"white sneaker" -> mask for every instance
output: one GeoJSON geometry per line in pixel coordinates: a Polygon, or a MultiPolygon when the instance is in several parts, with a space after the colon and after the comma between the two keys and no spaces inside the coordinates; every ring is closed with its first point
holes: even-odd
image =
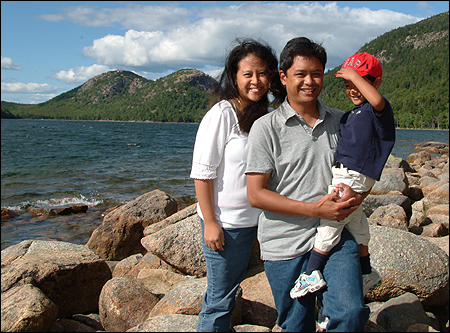
{"type": "Polygon", "coordinates": [[[364,296],[372,289],[379,285],[381,283],[382,279],[378,272],[373,268],[370,274],[366,274],[362,276],[363,278],[363,292],[364,296]]]}
{"type": "Polygon", "coordinates": [[[330,319],[330,318],[323,315],[323,310],[321,306],[319,305],[317,306],[318,310],[318,316],[317,320],[319,328],[326,330],[327,325],[330,319]]]}
{"type": "Polygon", "coordinates": [[[316,270],[309,275],[302,273],[296,281],[295,286],[291,289],[290,294],[290,298],[296,298],[304,296],[308,293],[312,293],[316,291],[321,289],[326,286],[326,282],[324,280],[320,271],[316,270]]]}

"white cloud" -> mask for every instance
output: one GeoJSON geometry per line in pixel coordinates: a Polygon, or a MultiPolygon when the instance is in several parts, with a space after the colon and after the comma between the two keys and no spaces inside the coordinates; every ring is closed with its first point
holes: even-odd
{"type": "Polygon", "coordinates": [[[12,80],[10,78],[6,77],[2,74],[1,77],[1,82],[11,82],[12,80]]]}
{"type": "Polygon", "coordinates": [[[58,95],[54,94],[34,94],[36,95],[25,96],[20,103],[31,104],[38,104],[47,101],[56,96],[58,95]]]}
{"type": "Polygon", "coordinates": [[[71,84],[69,85],[77,84],[81,84],[85,82],[95,76],[106,72],[112,70],[107,66],[94,64],[94,65],[87,67],[84,66],[72,68],[67,71],[62,70],[55,75],[51,76],[52,79],[56,79],[65,84],[71,84]]]}
{"type": "Polygon", "coordinates": [[[57,87],[44,83],[45,84],[31,83],[13,83],[1,82],[1,92],[8,93],[52,93],[61,90],[61,87],[57,87]]]}
{"type": "Polygon", "coordinates": [[[22,70],[22,67],[18,64],[14,62],[11,58],[1,56],[1,69],[14,70],[22,70]]]}
{"type": "MultiPolygon", "coordinates": [[[[91,8],[78,11],[77,18],[89,17],[97,19],[96,24],[119,22],[130,29],[123,35],[108,35],[94,41],[92,45],[84,48],[82,53],[94,59],[100,64],[120,68],[126,67],[134,70],[161,73],[170,69],[174,70],[189,67],[201,69],[206,66],[221,67],[225,54],[229,50],[231,41],[238,37],[248,37],[260,38],[268,42],[279,54],[287,41],[294,37],[305,36],[319,43],[323,43],[329,57],[328,68],[333,68],[339,65],[346,57],[355,52],[366,43],[380,35],[398,27],[419,21],[413,16],[387,10],[374,11],[367,8],[342,8],[335,2],[322,5],[318,3],[303,3],[299,4],[246,2],[238,6],[216,7],[208,7],[197,13],[198,21],[176,25],[169,17],[162,15],[157,24],[149,23],[155,14],[143,19],[157,8],[160,14],[172,11],[175,7],[131,6],[121,10],[112,9],[96,11],[91,8]],[[114,14],[109,17],[106,13],[114,14]]],[[[177,8],[183,12],[180,22],[185,22],[187,9],[177,8]]]]}
{"type": "Polygon", "coordinates": [[[163,27],[180,26],[188,23],[191,14],[187,9],[178,7],[172,4],[161,6],[150,6],[135,4],[129,4],[124,8],[106,8],[98,10],[93,6],[74,6],[62,8],[59,14],[47,14],[38,16],[38,18],[51,22],[66,20],[75,24],[92,27],[109,27],[119,23],[124,29],[135,29],[149,31],[163,27]]]}

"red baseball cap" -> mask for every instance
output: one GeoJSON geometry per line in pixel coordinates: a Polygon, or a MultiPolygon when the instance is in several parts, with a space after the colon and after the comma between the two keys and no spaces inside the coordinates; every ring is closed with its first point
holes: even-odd
{"type": "Polygon", "coordinates": [[[358,74],[362,77],[369,75],[373,76],[375,78],[382,77],[382,68],[380,63],[378,59],[372,55],[365,52],[363,53],[357,53],[347,58],[344,62],[341,68],[351,67],[355,69],[358,74]]]}

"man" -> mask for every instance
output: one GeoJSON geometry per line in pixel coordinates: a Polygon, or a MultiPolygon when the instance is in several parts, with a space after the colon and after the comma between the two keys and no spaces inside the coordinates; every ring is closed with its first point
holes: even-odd
{"type": "MultiPolygon", "coordinates": [[[[339,197],[337,193],[326,194],[332,177],[331,168],[333,163],[340,121],[343,111],[326,107],[319,97],[323,84],[324,70],[327,58],[324,48],[306,38],[302,37],[289,40],[280,56],[280,80],[286,88],[287,98],[279,108],[256,121],[249,134],[247,170],[247,192],[250,205],[264,210],[259,219],[258,232],[262,258],[265,262],[265,272],[272,290],[278,314],[278,325],[285,331],[315,331],[315,293],[291,300],[289,293],[300,273],[305,271],[320,217],[331,220],[342,220],[357,208],[367,194],[358,195],[342,203],[335,202],[339,197]]],[[[330,319],[326,331],[364,331],[370,312],[368,307],[364,306],[359,258],[359,248],[351,234],[345,228],[340,241],[331,252],[323,273],[327,288],[317,293],[323,304],[323,315],[330,319]]]]}

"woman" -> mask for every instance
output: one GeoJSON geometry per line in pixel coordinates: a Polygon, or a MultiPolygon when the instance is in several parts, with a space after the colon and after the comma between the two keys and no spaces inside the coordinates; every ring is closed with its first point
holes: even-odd
{"type": "Polygon", "coordinates": [[[248,133],[254,121],[268,112],[268,93],[270,89],[275,99],[273,103],[281,103],[285,93],[279,78],[277,58],[270,47],[258,41],[248,39],[239,43],[229,54],[226,60],[225,67],[211,101],[219,100],[205,115],[198,129],[194,150],[191,175],[194,179],[198,203],[197,210],[202,224],[204,256],[206,261],[207,275],[207,289],[204,297],[202,310],[199,315],[198,332],[230,331],[232,310],[234,309],[236,292],[246,273],[250,254],[255,237],[260,210],[249,206],[246,191],[246,149],[248,133]]]}

